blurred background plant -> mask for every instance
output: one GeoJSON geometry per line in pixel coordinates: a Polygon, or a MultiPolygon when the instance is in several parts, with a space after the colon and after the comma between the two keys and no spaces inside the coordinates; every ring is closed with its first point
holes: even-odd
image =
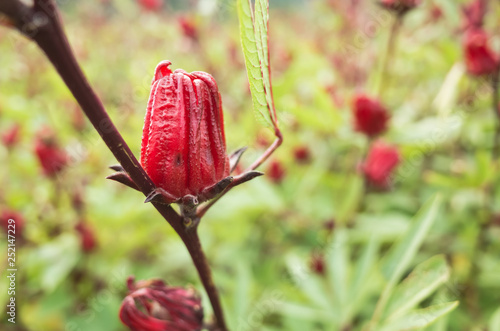
{"type": "MultiPolygon", "coordinates": [[[[376,1],[271,1],[270,50],[276,108],[286,142],[266,167],[267,175],[232,191],[207,213],[199,233],[213,268],[231,330],[468,330],[500,330],[500,186],[499,163],[492,153],[498,121],[492,108],[492,76],[475,75],[467,60],[470,30],[481,28],[483,50],[497,61],[500,50],[500,4],[496,1],[466,1],[428,0],[406,13],[397,31],[392,57],[386,55],[391,32],[398,15],[387,11],[376,1]],[[391,167],[380,185],[370,185],[371,138],[356,129],[352,102],[359,94],[375,95],[391,117],[380,140],[398,150],[398,165],[391,167]]],[[[18,235],[18,323],[15,330],[125,330],[117,317],[121,302],[127,294],[126,279],[131,273],[138,279],[162,278],[171,286],[193,285],[201,295],[206,317],[211,315],[210,307],[183,244],[150,206],[140,204],[141,195],[104,179],[114,159],[91,128],[55,71],[34,45],[10,29],[0,28],[0,129],[1,133],[0,212],[3,221],[14,216],[22,230],[18,235]],[[41,151],[56,153],[60,162],[46,166],[37,158],[41,151]]],[[[217,80],[224,105],[228,151],[250,146],[242,160],[244,169],[273,141],[273,133],[255,121],[237,26],[236,1],[222,0],[176,1],[59,1],[69,39],[86,74],[134,153],[138,156],[144,114],[152,72],[159,60],[170,59],[178,69],[208,71],[217,80]]],[[[7,302],[7,281],[0,282],[0,302],[7,302]]]]}

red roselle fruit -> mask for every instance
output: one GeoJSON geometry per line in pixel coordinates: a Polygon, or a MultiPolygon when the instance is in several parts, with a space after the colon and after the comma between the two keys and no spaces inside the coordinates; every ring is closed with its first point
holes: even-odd
{"type": "Polygon", "coordinates": [[[277,184],[281,183],[284,178],[286,174],[286,171],[284,167],[280,161],[274,160],[269,164],[267,175],[268,174],[269,179],[274,183],[277,184]]]}
{"type": "Polygon", "coordinates": [[[178,23],[184,36],[194,41],[198,41],[198,28],[195,21],[191,18],[187,17],[179,17],[178,19],[178,23]]]}
{"type": "Polygon", "coordinates": [[[380,0],[379,3],[380,5],[388,10],[395,12],[400,15],[407,13],[410,10],[414,8],[420,4],[421,0],[380,0]]]}
{"type": "Polygon", "coordinates": [[[83,220],[80,220],[75,227],[75,229],[78,233],[80,237],[81,244],[81,248],[84,253],[90,253],[96,248],[97,244],[96,238],[93,230],[89,225],[88,223],[83,220]]]}
{"type": "Polygon", "coordinates": [[[177,331],[194,331],[201,330],[203,323],[203,311],[200,298],[193,289],[187,289],[179,287],[171,287],[166,285],[163,281],[159,280],[140,281],[135,284],[133,277],[129,277],[128,282],[130,294],[123,300],[119,315],[122,322],[133,331],[164,331],[168,330],[177,331]]]}
{"type": "MultiPolygon", "coordinates": [[[[3,229],[5,234],[8,234],[8,231],[9,230],[15,230],[15,234],[16,238],[22,237],[25,222],[23,216],[18,212],[14,210],[8,209],[4,209],[0,214],[0,225],[3,229]],[[9,222],[9,220],[13,220],[13,222],[9,222]]],[[[9,234],[13,234],[12,232],[9,234]]]]}
{"type": "Polygon", "coordinates": [[[463,14],[463,26],[464,30],[471,28],[482,28],[484,23],[484,19],[487,9],[487,0],[473,0],[473,1],[463,6],[462,10],[463,14]]]}
{"type": "Polygon", "coordinates": [[[148,11],[159,11],[163,5],[163,0],[137,0],[137,3],[144,9],[148,11]]]}
{"type": "Polygon", "coordinates": [[[299,146],[295,148],[293,152],[294,153],[294,157],[297,163],[302,164],[306,164],[310,162],[311,160],[311,153],[308,147],[306,146],[299,146]]]}
{"type": "Polygon", "coordinates": [[[373,137],[381,134],[386,131],[388,122],[390,117],[388,111],[377,99],[361,94],[357,94],[354,99],[353,105],[354,125],[356,130],[370,137],[373,137]]]}
{"type": "Polygon", "coordinates": [[[44,174],[49,177],[54,177],[63,170],[66,166],[69,160],[67,155],[65,151],[59,147],[56,138],[55,134],[49,129],[44,129],[37,133],[37,137],[35,143],[35,152],[37,156],[41,166],[44,174]]]}
{"type": "Polygon", "coordinates": [[[400,155],[397,148],[386,144],[380,141],[376,141],[372,146],[362,166],[362,170],[368,183],[379,189],[387,189],[390,185],[390,179],[394,170],[400,162],[400,155]]]}
{"type": "Polygon", "coordinates": [[[168,203],[181,202],[195,204],[209,199],[227,187],[231,181],[229,159],[226,153],[226,144],[223,123],[222,103],[216,82],[209,74],[202,72],[188,73],[180,68],[172,72],[169,68],[171,62],[165,60],[157,66],[153,81],[145,119],[141,148],[141,164],[168,203]]]}
{"type": "Polygon", "coordinates": [[[474,28],[466,31],[463,44],[466,67],[469,74],[477,76],[492,74],[498,69],[499,63],[499,59],[489,46],[488,39],[488,34],[483,30],[474,28]]]}
{"type": "Polygon", "coordinates": [[[20,137],[20,131],[21,127],[20,124],[16,123],[9,128],[1,135],[1,139],[3,143],[9,150],[13,148],[18,142],[20,137]]]}

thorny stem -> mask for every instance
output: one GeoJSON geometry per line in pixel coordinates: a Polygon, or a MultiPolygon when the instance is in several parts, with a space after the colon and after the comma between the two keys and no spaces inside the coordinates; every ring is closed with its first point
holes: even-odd
{"type": "Polygon", "coordinates": [[[389,32],[389,36],[386,53],[384,57],[380,73],[379,80],[377,88],[377,94],[380,98],[383,94],[388,74],[389,66],[389,62],[394,59],[395,48],[397,36],[399,30],[402,25],[404,14],[397,14],[389,32]]]}
{"type": "MultiPolygon", "coordinates": [[[[17,0],[1,0],[0,5],[0,12],[6,15],[20,32],[32,40],[41,48],[52,63],[88,118],[107,146],[144,195],[148,195],[154,190],[155,186],[138,161],[109,117],[101,101],[90,86],[73,53],[63,29],[54,0],[35,0],[33,7],[28,6],[17,0]]],[[[185,228],[183,217],[176,213],[172,207],[163,203],[153,202],[154,206],[180,236],[189,252],[212,304],[217,325],[220,331],[227,331],[217,290],[213,283],[210,268],[202,249],[195,227],[185,228]]]]}

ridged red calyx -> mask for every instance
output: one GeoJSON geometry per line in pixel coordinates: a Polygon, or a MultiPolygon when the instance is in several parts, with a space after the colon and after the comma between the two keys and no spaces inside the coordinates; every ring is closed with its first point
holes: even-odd
{"type": "Polygon", "coordinates": [[[390,117],[386,108],[376,99],[363,94],[357,94],[354,99],[353,105],[354,125],[356,130],[370,137],[373,137],[381,134],[386,131],[388,122],[390,117]]]}
{"type": "Polygon", "coordinates": [[[231,182],[229,158],[226,153],[226,144],[223,123],[223,115],[221,98],[216,82],[212,76],[203,72],[188,72],[178,69],[173,72],[169,69],[171,62],[163,61],[156,68],[145,118],[141,148],[141,164],[156,186],[162,190],[162,194],[168,203],[186,201],[197,203],[210,199],[214,192],[219,192],[218,186],[226,187],[231,182]]]}
{"type": "Polygon", "coordinates": [[[379,3],[380,5],[388,10],[396,12],[398,14],[404,14],[410,10],[420,5],[421,1],[422,0],[380,0],[379,3]]]}
{"type": "Polygon", "coordinates": [[[123,300],[119,314],[121,321],[133,331],[195,331],[200,330],[203,326],[203,311],[200,298],[193,289],[187,289],[179,287],[171,287],[166,285],[163,281],[159,280],[140,281],[135,284],[132,276],[128,280],[128,285],[130,292],[128,296],[123,300]]]}
{"type": "Polygon", "coordinates": [[[488,35],[484,30],[477,28],[472,28],[466,31],[463,44],[466,67],[469,74],[477,76],[492,74],[498,69],[499,63],[499,59],[498,57],[489,46],[488,35]]]}
{"type": "Polygon", "coordinates": [[[368,183],[378,189],[387,189],[390,185],[390,179],[393,172],[400,162],[400,155],[398,149],[383,142],[377,141],[372,146],[362,166],[362,170],[368,183]]]}

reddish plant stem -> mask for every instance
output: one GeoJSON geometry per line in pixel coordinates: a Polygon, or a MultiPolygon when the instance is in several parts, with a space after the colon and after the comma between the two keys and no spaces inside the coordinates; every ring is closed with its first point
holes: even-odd
{"type": "MultiPolygon", "coordinates": [[[[62,26],[56,6],[53,0],[35,0],[34,6],[30,7],[16,0],[1,0],[0,5],[0,12],[5,14],[19,31],[32,40],[40,47],[54,66],[92,124],[115,157],[146,197],[155,189],[155,186],[138,161],[111,120],[102,103],[91,87],[81,69],[72,51],[62,26]]],[[[189,252],[212,304],[216,320],[215,322],[220,331],[227,331],[217,290],[213,283],[211,271],[203,251],[196,231],[197,227],[185,227],[184,219],[169,205],[153,202],[154,206],[180,236],[189,252]]]]}

